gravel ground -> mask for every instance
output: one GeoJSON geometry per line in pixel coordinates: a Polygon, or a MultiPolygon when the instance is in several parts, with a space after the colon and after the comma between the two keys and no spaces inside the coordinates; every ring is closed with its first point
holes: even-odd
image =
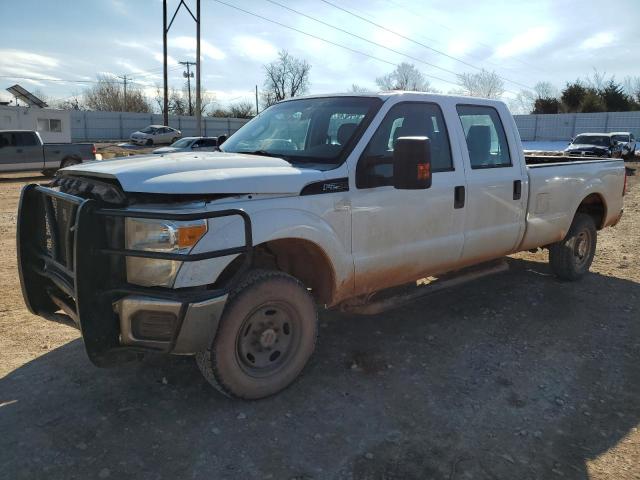
{"type": "Polygon", "coordinates": [[[263,401],[245,402],[224,398],[206,384],[191,358],[152,356],[141,362],[114,369],[97,369],[87,361],[77,330],[30,315],[23,306],[15,263],[15,213],[20,186],[41,177],[0,179],[0,243],[5,254],[0,264],[0,477],[11,479],[161,478],[254,479],[581,479],[640,479],[640,267],[640,188],[636,177],[631,177],[623,221],[601,233],[592,273],[578,283],[563,283],[550,276],[545,253],[511,256],[511,271],[426,298],[392,312],[367,318],[322,312],[319,346],[303,377],[285,392],[263,401]]]}

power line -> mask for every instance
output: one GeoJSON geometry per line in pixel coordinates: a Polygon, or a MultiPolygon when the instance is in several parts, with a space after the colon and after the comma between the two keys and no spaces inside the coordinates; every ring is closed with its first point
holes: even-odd
{"type": "MultiPolygon", "coordinates": [[[[411,14],[422,18],[438,25],[445,29],[455,33],[456,30],[440,22],[435,22],[431,19],[427,19],[424,15],[409,8],[393,0],[386,0],[386,2],[411,14]]],[[[517,61],[523,65],[533,68],[541,72],[547,73],[549,72],[537,66],[513,56],[513,60],[517,61]]],[[[493,46],[476,40],[478,44],[486,48],[493,49],[493,46]]]]}
{"type": "MultiPolygon", "coordinates": [[[[229,7],[247,14],[253,16],[296,32],[324,42],[352,52],[390,65],[396,67],[399,65],[395,63],[375,56],[333,41],[324,38],[304,31],[258,14],[225,2],[221,0],[212,0],[215,2],[229,7]]],[[[447,83],[458,86],[457,83],[446,79],[429,74],[425,74],[425,76],[447,83]]]]}
{"type": "Polygon", "coordinates": [[[280,7],[317,22],[341,32],[376,46],[408,58],[412,60],[426,65],[457,76],[459,74],[456,72],[425,61],[419,58],[407,54],[371,40],[331,24],[284,5],[274,0],[265,0],[280,7]]]}
{"type": "MultiPolygon", "coordinates": [[[[388,32],[422,47],[472,68],[482,71],[484,69],[466,61],[429,46],[386,27],[370,20],[360,15],[350,11],[340,6],[335,4],[328,0],[319,0],[324,3],[368,23],[388,32]]],[[[509,79],[505,77],[498,75],[503,80],[533,91],[532,87],[526,85],[509,79]]]]}

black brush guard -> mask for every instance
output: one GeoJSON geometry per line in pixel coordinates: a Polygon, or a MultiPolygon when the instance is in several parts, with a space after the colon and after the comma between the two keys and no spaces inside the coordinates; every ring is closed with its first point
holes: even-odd
{"type": "Polygon", "coordinates": [[[226,295],[237,280],[250,266],[253,248],[251,222],[247,213],[238,209],[191,213],[163,213],[152,211],[106,208],[96,200],[86,199],[31,183],[22,189],[17,221],[17,245],[18,263],[22,292],[26,304],[31,313],[48,318],[60,309],[68,314],[80,328],[88,357],[96,366],[109,366],[131,360],[149,348],[121,346],[119,340],[120,331],[118,319],[112,304],[125,295],[139,295],[180,302],[182,306],[173,344],[177,338],[188,304],[226,295]],[[119,239],[110,238],[108,225],[122,224],[125,217],[182,221],[207,219],[240,215],[244,223],[244,246],[194,254],[185,254],[121,249],[124,242],[123,228],[119,239]],[[242,266],[225,284],[215,289],[195,288],[174,289],[162,287],[142,287],[126,283],[125,257],[140,257],[189,262],[226,256],[233,254],[245,254],[242,266]]]}

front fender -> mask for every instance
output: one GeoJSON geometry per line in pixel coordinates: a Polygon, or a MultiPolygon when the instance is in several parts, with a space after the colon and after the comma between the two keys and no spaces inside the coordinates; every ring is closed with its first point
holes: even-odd
{"type": "MultiPolygon", "coordinates": [[[[245,209],[251,218],[254,246],[273,240],[284,239],[298,239],[310,241],[318,246],[325,254],[332,265],[336,285],[342,285],[353,280],[353,264],[350,251],[350,237],[349,222],[350,212],[330,212],[329,221],[317,214],[304,210],[292,208],[271,208],[256,210],[245,209]]],[[[243,241],[243,225],[241,219],[228,217],[224,219],[209,219],[209,230],[194,248],[193,253],[229,248],[241,245],[243,241]]],[[[231,255],[223,257],[193,262],[185,262],[180,269],[174,284],[174,288],[179,288],[206,285],[214,283],[222,272],[238,255],[231,255]]]]}

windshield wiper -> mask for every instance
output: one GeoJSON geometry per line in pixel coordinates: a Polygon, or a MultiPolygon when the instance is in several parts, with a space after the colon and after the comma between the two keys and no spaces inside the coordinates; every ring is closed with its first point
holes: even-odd
{"type": "Polygon", "coordinates": [[[237,153],[253,155],[259,155],[272,157],[277,156],[279,156],[266,151],[267,150],[256,150],[254,151],[239,151],[235,153],[237,153]]]}

